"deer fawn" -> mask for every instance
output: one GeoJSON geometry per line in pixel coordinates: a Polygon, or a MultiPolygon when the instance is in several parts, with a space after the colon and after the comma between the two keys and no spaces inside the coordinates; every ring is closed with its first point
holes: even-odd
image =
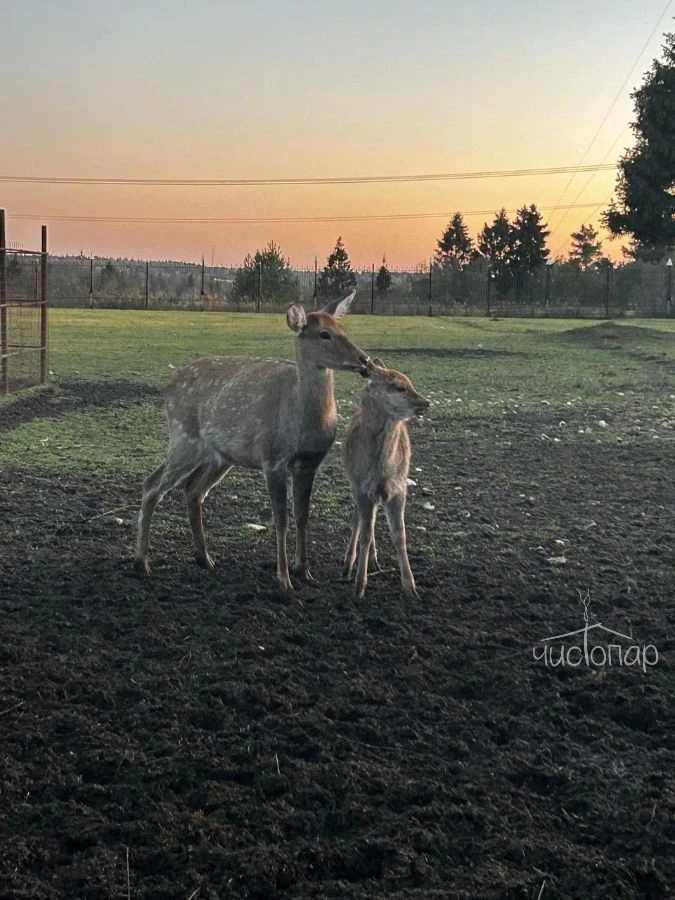
{"type": "Polygon", "coordinates": [[[336,432],[333,369],[355,371],[367,376],[371,360],[347,337],[338,319],[347,313],[356,292],[308,314],[296,303],[287,310],[287,324],[295,334],[295,362],[239,357],[216,357],[199,360],[178,371],[166,390],[166,403],[169,437],[167,459],[144,481],[135,558],[136,569],[148,573],[147,553],[150,524],[155,508],[168,491],[183,483],[198,563],[210,570],[215,567],[206,547],[202,518],[202,504],[208,493],[235,465],[263,470],[271,502],[276,533],[278,579],[285,590],[291,590],[286,545],[287,523],[287,489],[289,474],[292,480],[293,512],[297,527],[295,571],[304,581],[314,581],[308,567],[308,523],[311,492],[317,468],[332,445],[336,432]]]}
{"type": "Polygon", "coordinates": [[[360,548],[355,585],[355,596],[363,598],[367,584],[369,555],[377,563],[374,532],[377,510],[380,503],[384,504],[390,532],[399,563],[402,587],[408,597],[418,597],[407,554],[404,515],[407,493],[407,483],[411,453],[411,445],[406,420],[429,409],[429,402],[416,392],[410,380],[400,372],[386,368],[376,359],[370,366],[370,379],[363,392],[361,405],[352,418],[347,430],[344,449],[345,465],[356,503],[352,533],[344,562],[343,575],[348,577],[354,568],[358,544],[360,548]]]}

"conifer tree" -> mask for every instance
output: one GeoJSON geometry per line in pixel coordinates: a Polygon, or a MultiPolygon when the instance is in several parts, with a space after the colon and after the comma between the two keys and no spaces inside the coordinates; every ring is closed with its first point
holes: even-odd
{"type": "Polygon", "coordinates": [[[491,273],[496,282],[498,291],[503,294],[508,292],[512,281],[512,268],[514,257],[514,249],[515,238],[514,229],[503,207],[495,216],[492,225],[485,224],[483,229],[478,237],[478,250],[488,261],[491,273]]]}
{"type": "Polygon", "coordinates": [[[602,242],[598,240],[598,232],[591,226],[582,225],[578,231],[572,233],[570,236],[572,240],[571,247],[569,254],[569,261],[573,263],[583,270],[591,268],[598,264],[602,255],[602,242]]]}
{"type": "Polygon", "coordinates": [[[438,241],[434,256],[437,264],[444,268],[455,265],[461,269],[468,265],[471,260],[474,249],[473,243],[461,212],[456,212],[438,241]]]}
{"type": "Polygon", "coordinates": [[[638,258],[659,259],[675,246],[675,33],[665,34],[662,59],[655,60],[642,85],[632,93],[636,118],[631,126],[637,142],[619,161],[615,198],[600,220],[613,236],[627,235],[633,240],[627,254],[638,258]]]}
{"type": "Polygon", "coordinates": [[[541,215],[536,206],[533,203],[530,207],[524,206],[518,210],[513,225],[513,257],[511,263],[513,271],[522,277],[535,271],[545,264],[550,252],[546,246],[546,239],[550,233],[546,228],[541,215]]]}
{"type": "Polygon", "coordinates": [[[246,298],[251,299],[258,296],[258,290],[261,297],[290,302],[297,299],[299,291],[297,278],[291,269],[289,260],[284,258],[278,245],[272,239],[263,250],[257,250],[254,256],[247,255],[242,266],[235,272],[232,294],[234,299],[246,298]]]}
{"type": "Polygon", "coordinates": [[[339,235],[334,249],[327,259],[327,264],[320,275],[318,285],[318,293],[325,297],[335,297],[345,295],[356,286],[356,275],[352,270],[350,260],[341,237],[339,235]]]}

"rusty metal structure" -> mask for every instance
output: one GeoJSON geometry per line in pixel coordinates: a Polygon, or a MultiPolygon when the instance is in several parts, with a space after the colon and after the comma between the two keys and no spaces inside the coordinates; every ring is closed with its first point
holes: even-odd
{"type": "Polygon", "coordinates": [[[7,395],[19,389],[46,382],[48,374],[48,318],[49,314],[47,228],[42,226],[41,249],[37,251],[20,249],[7,245],[5,210],[0,209],[0,394],[7,395]]]}

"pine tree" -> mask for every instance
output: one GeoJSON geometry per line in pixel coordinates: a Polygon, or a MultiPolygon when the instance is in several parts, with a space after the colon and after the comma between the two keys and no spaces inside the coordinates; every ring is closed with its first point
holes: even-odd
{"type": "Polygon", "coordinates": [[[290,262],[282,256],[279,246],[272,239],[263,250],[257,250],[255,256],[247,255],[242,266],[235,272],[232,295],[234,299],[246,298],[251,299],[257,297],[259,291],[262,298],[272,299],[283,302],[296,300],[299,293],[298,279],[290,268],[290,262]]]}
{"type": "Polygon", "coordinates": [[[437,243],[437,248],[434,255],[436,264],[444,268],[456,266],[461,269],[467,266],[471,260],[473,252],[473,242],[469,235],[468,228],[465,223],[461,212],[456,212],[437,243]]]}
{"type": "Polygon", "coordinates": [[[602,256],[602,242],[598,240],[598,232],[591,226],[582,225],[578,232],[574,232],[570,235],[572,240],[571,248],[569,254],[569,261],[577,265],[580,269],[585,270],[597,266],[602,256]]]}
{"type": "Polygon", "coordinates": [[[631,126],[636,139],[635,146],[627,152],[619,162],[615,198],[600,220],[613,236],[629,235],[633,242],[627,254],[640,258],[661,259],[668,249],[675,246],[675,33],[665,34],[664,56],[663,60],[655,60],[641,87],[632,92],[636,117],[631,126]]]}
{"type": "Polygon", "coordinates": [[[512,269],[515,247],[515,239],[514,226],[510,223],[504,207],[496,215],[492,225],[485,224],[483,229],[478,237],[478,251],[489,261],[490,271],[495,279],[498,291],[502,294],[507,293],[510,288],[512,280],[512,269]]]}
{"type": "Polygon", "coordinates": [[[389,271],[386,266],[386,257],[383,255],[382,265],[380,268],[376,277],[375,285],[377,290],[380,294],[385,293],[390,289],[392,281],[391,273],[389,271]]]}
{"type": "Polygon", "coordinates": [[[352,270],[350,260],[341,237],[339,235],[334,249],[327,259],[327,264],[320,275],[317,289],[319,295],[326,297],[337,297],[346,294],[356,286],[356,275],[352,270]]]}
{"type": "Polygon", "coordinates": [[[524,206],[518,210],[513,225],[513,257],[512,264],[513,270],[521,276],[532,273],[545,264],[550,252],[546,246],[546,239],[550,233],[546,228],[536,205],[532,204],[530,207],[524,206]]]}

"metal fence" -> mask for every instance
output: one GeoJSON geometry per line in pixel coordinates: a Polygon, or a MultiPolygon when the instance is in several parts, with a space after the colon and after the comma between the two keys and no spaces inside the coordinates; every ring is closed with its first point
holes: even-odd
{"type": "MultiPolygon", "coordinates": [[[[391,284],[386,291],[377,291],[375,267],[355,273],[357,293],[354,312],[393,315],[480,315],[574,317],[611,317],[629,314],[659,317],[671,315],[670,280],[672,266],[639,263],[584,271],[568,263],[556,263],[508,283],[492,277],[486,262],[476,261],[462,271],[431,266],[414,271],[391,271],[391,284]]],[[[233,290],[236,269],[195,264],[75,257],[50,257],[50,300],[53,306],[150,309],[201,309],[239,311],[280,311],[298,297],[311,308],[324,302],[317,294],[317,272],[314,266],[294,270],[295,278],[292,295],[280,295],[271,276],[261,268],[251,296],[235,297],[233,290]]]]}
{"type": "Polygon", "coordinates": [[[15,390],[45,382],[48,374],[48,351],[47,238],[46,226],[42,226],[42,250],[36,251],[8,248],[6,240],[4,210],[0,210],[0,393],[6,395],[15,390]]]}

